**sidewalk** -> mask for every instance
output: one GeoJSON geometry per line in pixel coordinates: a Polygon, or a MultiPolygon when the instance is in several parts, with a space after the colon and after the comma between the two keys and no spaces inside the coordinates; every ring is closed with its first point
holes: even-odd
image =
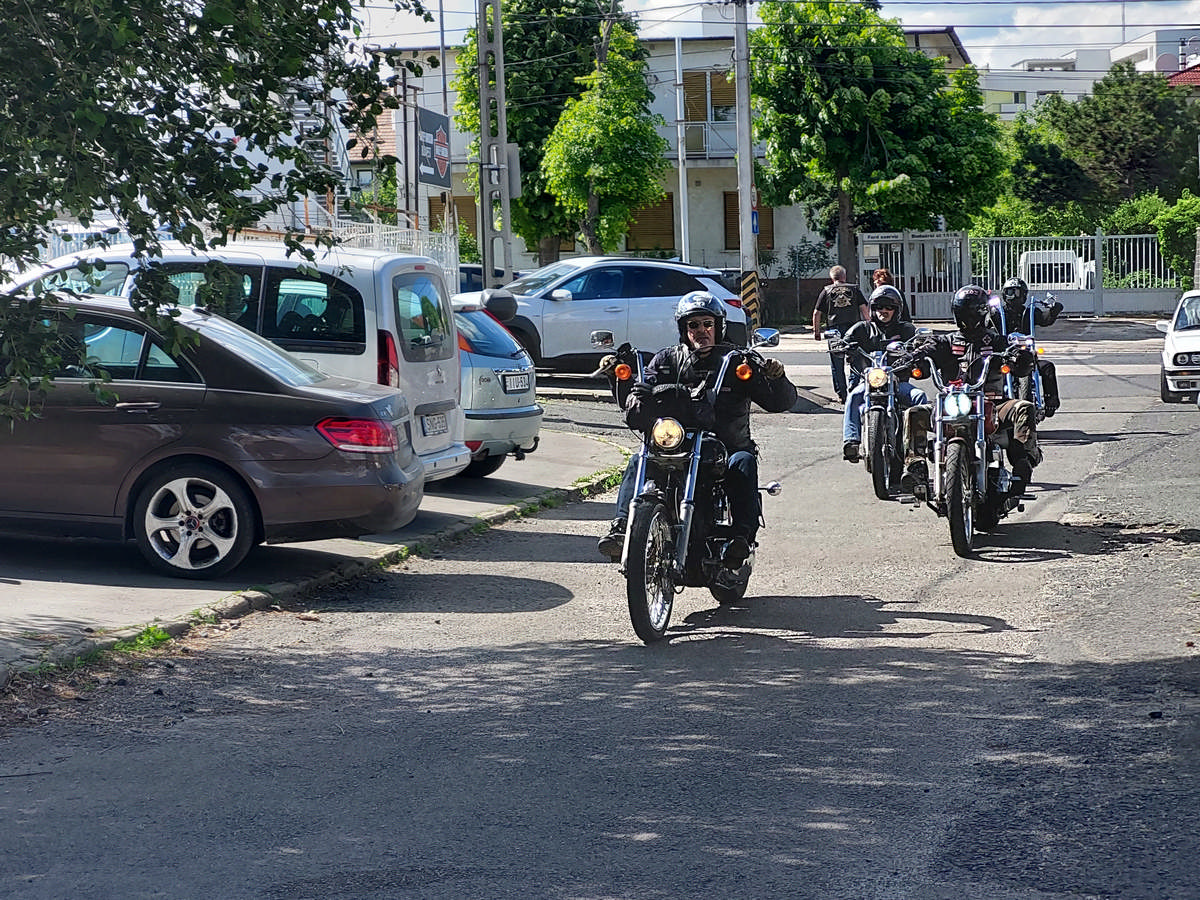
{"type": "Polygon", "coordinates": [[[62,665],[135,636],[151,623],[174,635],[185,632],[198,618],[234,618],[299,596],[314,587],[360,575],[469,532],[508,520],[552,500],[574,500],[598,490],[610,476],[624,468],[625,456],[619,445],[585,435],[543,430],[539,449],[522,461],[508,460],[495,475],[482,479],[451,478],[429,485],[416,519],[403,529],[387,534],[348,539],[258,547],[232,575],[214,582],[164,578],[149,572],[133,546],[77,541],[14,540],[0,546],[0,688],[17,672],[49,664],[62,665]]]}

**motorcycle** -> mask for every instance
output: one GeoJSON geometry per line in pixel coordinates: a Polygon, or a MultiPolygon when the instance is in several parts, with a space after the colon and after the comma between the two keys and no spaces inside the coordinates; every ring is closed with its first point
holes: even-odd
{"type": "MultiPolygon", "coordinates": [[[[914,502],[923,502],[939,516],[948,519],[953,549],[958,556],[970,557],[976,531],[990,531],[1014,509],[1024,510],[1022,501],[1033,497],[1011,495],[1013,477],[1006,464],[1006,450],[1009,439],[1008,430],[999,426],[994,399],[986,394],[985,387],[991,366],[1000,364],[1002,373],[1009,375],[1008,355],[989,353],[984,356],[979,380],[969,383],[959,380],[944,383],[936,366],[928,366],[936,392],[932,408],[932,441],[927,450],[933,465],[924,482],[913,486],[914,502]]],[[[922,377],[920,365],[914,361],[914,377],[922,377]]]]}
{"type": "Polygon", "coordinates": [[[846,354],[855,353],[865,361],[862,376],[867,385],[863,396],[862,427],[862,455],[867,472],[871,475],[874,493],[881,500],[891,500],[903,471],[905,458],[902,413],[897,400],[897,382],[911,373],[911,367],[895,366],[892,362],[906,349],[903,342],[893,341],[884,349],[870,352],[856,345],[850,345],[839,339],[836,332],[824,332],[832,351],[846,354]]]}
{"type": "MultiPolygon", "coordinates": [[[[1020,327],[1028,326],[1029,333],[1009,332],[1003,301],[999,295],[992,295],[989,304],[992,308],[994,323],[1001,334],[1008,335],[1011,342],[1020,344],[1033,353],[1038,362],[1029,375],[1020,377],[1010,374],[1005,376],[1005,393],[1008,398],[1026,400],[1035,404],[1036,410],[1037,423],[1054,414],[1055,409],[1047,407],[1040,357],[1045,350],[1038,345],[1034,331],[1039,310],[1048,315],[1053,311],[1053,305],[1056,299],[1053,294],[1047,293],[1042,301],[1029,296],[1023,323],[1012,323],[1020,327]]],[[[1051,321],[1058,316],[1054,311],[1051,321]]]]}
{"type": "MultiPolygon", "coordinates": [[[[629,613],[635,633],[647,645],[664,638],[676,595],[685,587],[706,587],[721,605],[737,602],[744,596],[753,569],[756,544],[751,544],[745,560],[735,567],[727,565],[723,554],[734,532],[724,477],[729,452],[713,430],[715,400],[727,376],[744,381],[762,377],[763,358],[756,348],[778,346],[779,331],[758,328],[749,347],[728,352],[714,375],[695,388],[680,387],[674,395],[666,391],[660,414],[642,435],[633,501],[630,505],[619,569],[626,580],[629,613]]],[[[643,355],[627,343],[615,350],[616,362],[609,371],[598,369],[593,375],[608,375],[614,395],[622,407],[631,387],[644,379],[643,355]]],[[[593,345],[611,347],[611,333],[593,332],[593,345]]],[[[783,489],[777,481],[758,489],[774,497],[783,489]]]]}

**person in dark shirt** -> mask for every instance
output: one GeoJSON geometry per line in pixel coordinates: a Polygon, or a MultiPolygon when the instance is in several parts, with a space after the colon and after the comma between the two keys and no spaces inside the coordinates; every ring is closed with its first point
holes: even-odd
{"type": "MultiPolygon", "coordinates": [[[[861,291],[857,286],[846,282],[846,269],[838,264],[830,269],[831,284],[822,289],[815,303],[812,322],[814,340],[824,340],[824,330],[833,330],[841,337],[856,323],[869,318],[869,309],[861,291]],[[826,324],[826,329],[820,327],[823,318],[826,324]]],[[[841,402],[845,403],[848,392],[846,369],[846,358],[844,354],[831,352],[830,359],[833,388],[841,402]]]]}

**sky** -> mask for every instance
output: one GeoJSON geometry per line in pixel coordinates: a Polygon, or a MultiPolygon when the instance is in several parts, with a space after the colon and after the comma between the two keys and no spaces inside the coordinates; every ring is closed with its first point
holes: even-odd
{"type": "MultiPolygon", "coordinates": [[[[1028,0],[1022,3],[1005,0],[947,0],[935,3],[912,0],[883,0],[881,13],[886,17],[898,19],[905,28],[954,28],[971,61],[981,68],[1005,69],[1024,58],[1057,58],[1077,49],[1109,48],[1160,28],[1194,28],[1198,39],[1194,50],[1200,54],[1200,0],[1028,0]]],[[[387,0],[368,0],[364,40],[380,46],[437,47],[443,30],[447,46],[456,46],[475,21],[477,3],[472,0],[425,0],[436,21],[428,26],[411,16],[395,17],[387,0]]],[[[732,5],[725,3],[704,4],[677,0],[622,0],[623,9],[638,16],[643,37],[691,36],[697,34],[703,6],[711,7],[708,14],[726,15],[732,23],[732,5]]]]}

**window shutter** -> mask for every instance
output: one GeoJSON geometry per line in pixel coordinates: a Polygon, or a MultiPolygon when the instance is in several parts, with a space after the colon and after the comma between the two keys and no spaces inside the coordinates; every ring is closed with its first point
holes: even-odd
{"type": "Polygon", "coordinates": [[[673,194],[669,193],[655,204],[644,207],[635,214],[636,221],[630,225],[626,237],[626,249],[631,251],[638,250],[675,250],[675,239],[673,194]]]}
{"type": "MultiPolygon", "coordinates": [[[[740,250],[739,209],[739,195],[737,191],[724,192],[724,218],[725,250],[734,251],[740,250]]],[[[764,206],[760,202],[758,210],[758,229],[757,243],[758,249],[774,250],[774,235],[773,208],[764,206]]]]}

